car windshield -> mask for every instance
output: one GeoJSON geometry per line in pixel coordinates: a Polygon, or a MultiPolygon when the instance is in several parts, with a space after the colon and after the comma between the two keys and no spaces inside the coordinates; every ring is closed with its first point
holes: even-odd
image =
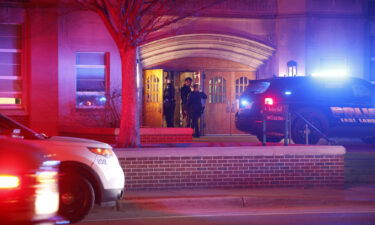
{"type": "Polygon", "coordinates": [[[14,138],[25,139],[45,139],[46,137],[42,134],[38,133],[27,127],[11,119],[4,115],[0,114],[0,136],[6,136],[14,138]]]}
{"type": "Polygon", "coordinates": [[[248,93],[257,94],[261,94],[267,91],[270,85],[270,82],[267,82],[263,81],[261,82],[251,82],[247,88],[246,91],[248,93]]]}

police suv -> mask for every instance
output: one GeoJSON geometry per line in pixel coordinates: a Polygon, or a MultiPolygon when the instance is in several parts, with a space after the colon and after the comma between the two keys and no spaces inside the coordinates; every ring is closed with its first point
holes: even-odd
{"type": "Polygon", "coordinates": [[[105,143],[87,139],[56,136],[48,137],[42,134],[36,132],[27,127],[20,124],[4,115],[0,114],[0,136],[5,136],[17,139],[23,139],[23,142],[33,144],[42,148],[52,159],[60,161],[59,172],[60,172],[59,187],[60,200],[59,211],[60,216],[72,223],[82,220],[89,212],[95,203],[108,205],[121,198],[123,194],[125,180],[123,171],[116,156],[112,150],[111,146],[105,143]]]}
{"type": "Polygon", "coordinates": [[[237,129],[257,136],[261,142],[263,139],[263,118],[266,122],[266,140],[270,142],[280,142],[284,136],[286,114],[280,111],[288,110],[290,114],[290,131],[293,142],[297,144],[316,144],[323,137],[356,137],[360,138],[367,143],[375,143],[375,86],[369,82],[365,80],[357,78],[326,78],[306,76],[300,76],[296,77],[282,77],[258,80],[251,81],[248,87],[239,99],[240,107],[235,117],[235,122],[237,129]]]}

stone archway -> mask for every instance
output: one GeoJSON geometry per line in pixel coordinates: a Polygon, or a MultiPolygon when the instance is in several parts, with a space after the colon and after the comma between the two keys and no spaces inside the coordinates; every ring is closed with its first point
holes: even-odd
{"type": "Polygon", "coordinates": [[[161,39],[147,43],[140,48],[140,55],[143,67],[148,68],[166,61],[183,58],[194,57],[218,58],[236,62],[246,65],[253,68],[257,68],[272,56],[275,49],[259,42],[231,35],[217,34],[185,34],[161,39]]]}
{"type": "Polygon", "coordinates": [[[235,134],[240,133],[235,129],[234,122],[234,115],[237,109],[239,92],[241,86],[247,85],[248,80],[255,79],[255,71],[273,55],[275,49],[259,42],[240,37],[221,34],[186,34],[165,38],[147,43],[140,48],[140,58],[143,69],[154,69],[158,68],[167,70],[171,68],[177,71],[199,71],[204,73],[203,80],[199,74],[198,82],[209,96],[205,110],[207,115],[205,120],[206,126],[206,131],[210,134],[235,134]],[[210,91],[218,88],[214,84],[220,81],[224,82],[221,86],[223,94],[210,91]],[[217,95],[223,96],[223,98],[216,102],[217,95]],[[229,65],[229,68],[225,68],[221,65],[229,65]],[[218,124],[216,121],[222,121],[218,124]]]}

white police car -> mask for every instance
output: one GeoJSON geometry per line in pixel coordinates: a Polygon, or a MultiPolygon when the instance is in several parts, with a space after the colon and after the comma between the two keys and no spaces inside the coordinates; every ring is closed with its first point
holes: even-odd
{"type": "Polygon", "coordinates": [[[44,149],[55,159],[61,162],[59,169],[61,174],[59,185],[60,198],[59,215],[72,223],[82,220],[90,211],[95,203],[101,205],[109,205],[114,203],[123,196],[125,179],[124,174],[119,162],[110,145],[93,140],[59,136],[49,137],[34,131],[1,114],[0,115],[0,135],[4,135],[26,141],[40,146],[44,149]]]}

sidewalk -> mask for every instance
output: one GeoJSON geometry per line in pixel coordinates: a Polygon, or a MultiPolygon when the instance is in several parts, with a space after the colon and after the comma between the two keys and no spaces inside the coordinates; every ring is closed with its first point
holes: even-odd
{"type": "Polygon", "coordinates": [[[230,209],[248,209],[262,211],[275,211],[279,212],[287,210],[314,210],[331,209],[358,211],[375,211],[375,185],[369,185],[365,186],[354,186],[343,189],[323,188],[310,188],[306,189],[300,188],[278,188],[256,189],[195,189],[173,190],[149,191],[125,191],[125,199],[120,201],[119,208],[120,211],[138,210],[166,210],[170,212],[175,211],[193,210],[200,211],[210,211],[230,209]]]}

